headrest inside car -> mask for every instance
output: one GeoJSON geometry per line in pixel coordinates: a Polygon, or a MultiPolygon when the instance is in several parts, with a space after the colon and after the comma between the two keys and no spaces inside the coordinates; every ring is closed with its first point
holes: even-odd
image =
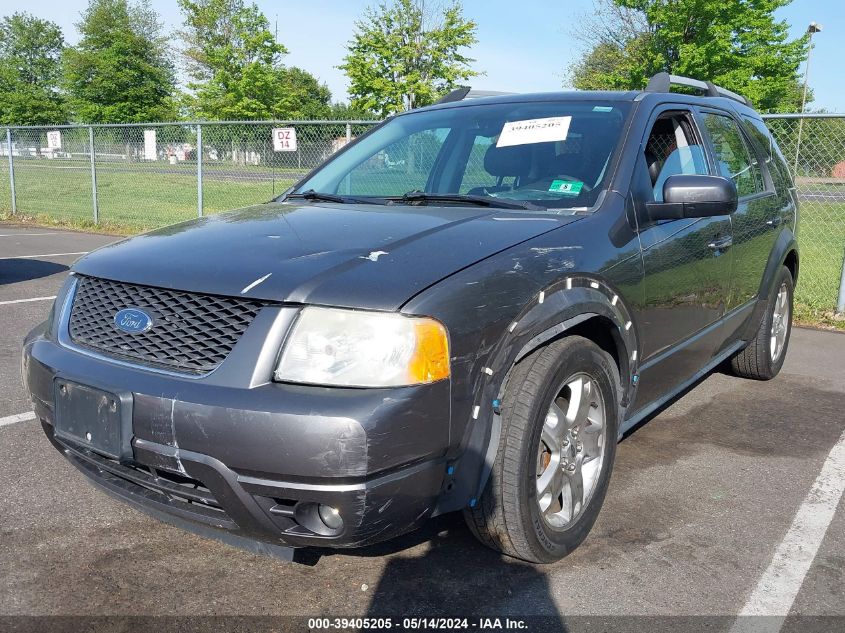
{"type": "Polygon", "coordinates": [[[487,149],[484,159],[484,168],[490,174],[496,177],[514,177],[527,175],[531,166],[531,145],[522,145],[503,147],[498,147],[494,144],[487,149]]]}

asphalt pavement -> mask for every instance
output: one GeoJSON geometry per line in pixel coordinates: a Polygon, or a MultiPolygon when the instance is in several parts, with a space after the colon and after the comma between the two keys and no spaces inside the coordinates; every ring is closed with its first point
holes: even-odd
{"type": "MultiPolygon", "coordinates": [[[[772,382],[754,382],[715,372],[621,443],[605,506],[591,534],[576,552],[553,566],[530,565],[502,557],[475,542],[458,514],[437,518],[421,530],[391,542],[357,551],[320,552],[311,564],[288,563],[251,554],[164,525],[99,493],[46,442],[38,422],[25,415],[31,411],[19,377],[20,344],[27,331],[45,318],[70,264],[82,253],[114,241],[114,237],[0,224],[0,571],[0,616],[39,615],[158,615],[431,616],[451,614],[482,616],[612,616],[617,615],[720,616],[716,630],[729,630],[738,614],[845,617],[845,504],[840,500],[845,468],[845,334],[795,328],[783,372],[772,382]]],[[[845,625],[845,619],[823,620],[826,627],[845,625]]]]}

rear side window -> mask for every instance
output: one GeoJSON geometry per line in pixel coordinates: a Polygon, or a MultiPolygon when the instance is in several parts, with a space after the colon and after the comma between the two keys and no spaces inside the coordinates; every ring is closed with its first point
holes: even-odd
{"type": "Polygon", "coordinates": [[[705,127],[710,135],[713,143],[718,174],[734,181],[740,198],[758,194],[765,190],[762,173],[755,154],[749,148],[736,122],[731,117],[712,113],[704,113],[703,118],[705,127]]]}
{"type": "Polygon", "coordinates": [[[780,150],[771,133],[762,120],[752,118],[747,116],[743,116],[743,126],[748,135],[753,139],[764,153],[764,159],[772,174],[779,174],[786,182],[790,182],[791,176],[785,160],[780,150]]]}

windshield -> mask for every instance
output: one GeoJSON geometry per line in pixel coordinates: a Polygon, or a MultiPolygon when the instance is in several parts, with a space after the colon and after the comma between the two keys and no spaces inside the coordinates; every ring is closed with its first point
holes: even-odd
{"type": "Polygon", "coordinates": [[[395,117],[320,168],[289,195],[312,197],[338,196],[337,201],[428,204],[478,204],[516,208],[557,210],[591,207],[608,183],[610,161],[619,142],[630,104],[626,102],[573,101],[485,104],[415,112],[395,117]]]}

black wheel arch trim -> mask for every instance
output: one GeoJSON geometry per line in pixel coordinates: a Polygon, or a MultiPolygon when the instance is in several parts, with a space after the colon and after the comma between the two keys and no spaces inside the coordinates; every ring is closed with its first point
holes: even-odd
{"type": "Polygon", "coordinates": [[[796,286],[800,262],[799,247],[796,237],[790,228],[784,228],[780,233],[770,253],[757,295],[757,300],[753,312],[743,327],[741,335],[741,340],[748,341],[755,336],[762,316],[768,307],[768,300],[780,270],[786,264],[790,257],[794,258],[795,273],[793,281],[796,286]]]}
{"type": "Polygon", "coordinates": [[[766,298],[771,290],[779,271],[782,266],[786,265],[787,260],[792,255],[795,259],[795,272],[793,282],[797,285],[800,260],[799,245],[796,237],[790,228],[784,228],[779,234],[772,249],[762,278],[759,295],[760,298],[766,298]]]}
{"type": "Polygon", "coordinates": [[[474,504],[485,487],[497,455],[502,425],[499,408],[513,368],[522,358],[559,337],[572,333],[584,334],[584,326],[595,321],[595,325],[611,336],[616,348],[614,358],[618,365],[621,385],[620,420],[625,407],[632,402],[636,387],[635,378],[639,365],[639,341],[638,330],[631,311],[619,291],[597,275],[573,274],[558,281],[534,296],[517,317],[510,323],[472,377],[474,398],[470,421],[450,464],[446,485],[447,493],[442,495],[435,514],[444,513],[474,504]]]}

